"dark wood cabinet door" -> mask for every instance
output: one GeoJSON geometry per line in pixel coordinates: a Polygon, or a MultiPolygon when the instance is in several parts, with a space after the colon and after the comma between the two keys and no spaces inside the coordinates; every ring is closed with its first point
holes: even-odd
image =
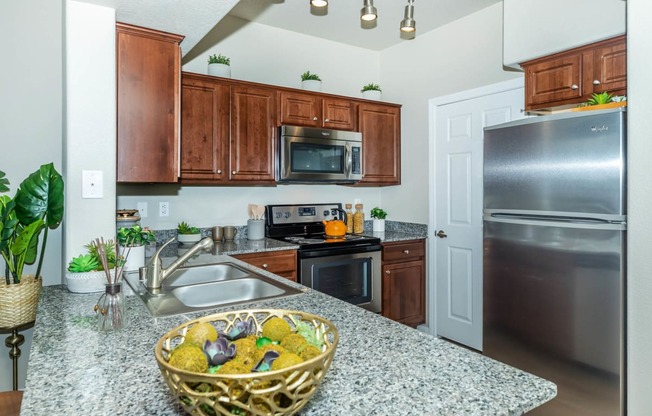
{"type": "Polygon", "coordinates": [[[551,60],[547,60],[526,65],[525,70],[526,107],[531,107],[552,102],[558,102],[566,100],[576,100],[582,97],[583,92],[582,87],[582,68],[583,64],[582,53],[578,53],[551,60]]]}
{"type": "Polygon", "coordinates": [[[358,107],[358,130],[362,133],[363,145],[363,177],[359,185],[400,185],[400,107],[380,104],[360,103],[358,107]]]}
{"type": "Polygon", "coordinates": [[[607,91],[614,95],[622,95],[626,94],[627,79],[626,52],[626,41],[624,36],[619,38],[613,43],[604,45],[595,49],[594,54],[594,78],[592,82],[594,86],[594,92],[598,92],[607,91]]]}
{"type": "Polygon", "coordinates": [[[235,255],[233,257],[250,264],[293,281],[297,282],[297,254],[296,250],[284,250],[282,251],[277,251],[257,253],[251,253],[235,255]]]}
{"type": "Polygon", "coordinates": [[[207,81],[190,76],[183,75],[182,84],[181,131],[181,181],[186,182],[204,182],[215,183],[228,179],[229,109],[230,86],[216,81],[207,81]]]}
{"type": "Polygon", "coordinates": [[[320,113],[320,99],[316,96],[310,94],[306,94],[287,92],[280,92],[280,119],[281,124],[312,127],[316,127],[321,126],[320,113]]]}
{"type": "Polygon", "coordinates": [[[184,37],[121,23],[116,23],[117,74],[117,182],[177,182],[179,174],[179,145],[180,77],[181,69],[179,44],[184,37]]]}
{"type": "Polygon", "coordinates": [[[423,261],[413,261],[409,262],[387,264],[383,266],[383,300],[382,315],[390,319],[415,327],[420,324],[425,323],[425,269],[423,261]]]}
{"type": "Polygon", "coordinates": [[[231,86],[231,128],[229,181],[245,181],[250,183],[273,184],[275,179],[274,170],[274,162],[276,143],[276,92],[272,89],[242,86],[231,86]]]}
{"type": "Polygon", "coordinates": [[[321,119],[323,120],[322,127],[342,130],[355,130],[356,126],[355,119],[354,104],[352,100],[334,99],[324,98],[322,101],[322,112],[321,119]]]}

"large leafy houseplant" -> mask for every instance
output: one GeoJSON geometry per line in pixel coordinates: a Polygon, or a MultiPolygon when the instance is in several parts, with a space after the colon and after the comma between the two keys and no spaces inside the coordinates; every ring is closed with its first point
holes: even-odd
{"type": "MultiPolygon", "coordinates": [[[[7,285],[20,283],[25,264],[34,264],[38,257],[38,263],[34,279],[39,279],[49,230],[58,228],[63,218],[64,210],[64,184],[62,176],[55,170],[53,163],[43,165],[21,182],[13,199],[7,195],[0,195],[0,251],[5,262],[5,280],[7,285]],[[39,254],[39,239],[42,232],[43,234],[39,254]]],[[[0,193],[5,193],[9,191],[9,183],[4,172],[0,171],[0,193]]]]}

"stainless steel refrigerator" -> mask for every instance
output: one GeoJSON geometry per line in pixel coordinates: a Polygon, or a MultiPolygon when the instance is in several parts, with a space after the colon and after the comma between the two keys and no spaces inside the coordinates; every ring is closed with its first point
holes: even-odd
{"type": "Polygon", "coordinates": [[[626,111],[614,110],[578,112],[531,118],[486,128],[484,138],[483,297],[483,354],[557,383],[558,395],[551,402],[531,412],[532,415],[579,416],[621,415],[625,413],[625,351],[624,347],[625,315],[626,174],[625,163],[626,111]]]}

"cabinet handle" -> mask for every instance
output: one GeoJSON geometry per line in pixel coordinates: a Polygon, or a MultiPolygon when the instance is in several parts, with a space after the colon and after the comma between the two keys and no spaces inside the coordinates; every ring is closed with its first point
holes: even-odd
{"type": "Polygon", "coordinates": [[[222,170],[220,169],[218,169],[217,172],[218,174],[222,174],[222,170]]]}
{"type": "Polygon", "coordinates": [[[387,275],[391,274],[391,271],[390,270],[386,270],[385,272],[387,275]]]}
{"type": "Polygon", "coordinates": [[[330,122],[330,119],[326,118],[328,119],[323,120],[326,122],[330,122]]]}
{"type": "Polygon", "coordinates": [[[572,84],[570,88],[573,90],[577,90],[579,88],[577,84],[572,84]]]}
{"type": "Polygon", "coordinates": [[[315,116],[314,118],[313,116],[313,121],[317,121],[318,119],[319,118],[315,116]]]}
{"type": "Polygon", "coordinates": [[[601,83],[600,81],[596,79],[596,80],[593,81],[593,85],[600,85],[601,83]]]}
{"type": "Polygon", "coordinates": [[[408,249],[406,249],[402,251],[404,252],[403,253],[407,255],[408,254],[410,253],[408,249]]]}
{"type": "Polygon", "coordinates": [[[235,171],[236,170],[232,171],[232,175],[236,175],[238,173],[235,171]]]}
{"type": "Polygon", "coordinates": [[[262,268],[267,269],[268,268],[268,264],[267,263],[263,263],[265,264],[262,264],[262,268]]]}

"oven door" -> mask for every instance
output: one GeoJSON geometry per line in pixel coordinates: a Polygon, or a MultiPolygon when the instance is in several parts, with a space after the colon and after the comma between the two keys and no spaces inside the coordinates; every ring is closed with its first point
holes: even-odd
{"type": "Polygon", "coordinates": [[[362,252],[358,249],[344,249],[318,250],[307,252],[299,251],[300,273],[299,280],[301,284],[344,301],[351,303],[376,313],[381,313],[381,255],[380,246],[369,246],[364,248],[371,251],[362,252]]]}
{"type": "Polygon", "coordinates": [[[359,181],[362,177],[361,162],[361,143],[343,140],[287,136],[282,136],[279,151],[278,182],[320,182],[351,183],[359,181]]]}

